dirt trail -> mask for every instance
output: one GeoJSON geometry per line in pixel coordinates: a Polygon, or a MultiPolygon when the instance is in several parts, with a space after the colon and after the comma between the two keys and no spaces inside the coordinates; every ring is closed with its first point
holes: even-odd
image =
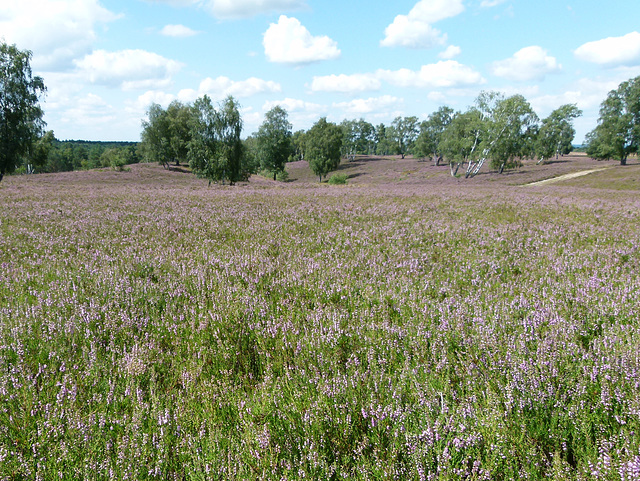
{"type": "Polygon", "coordinates": [[[601,171],[608,169],[610,167],[600,168],[587,170],[561,175],[557,177],[552,178],[540,181],[533,182],[525,185],[526,186],[536,186],[549,184],[558,182],[582,176],[601,171]]]}

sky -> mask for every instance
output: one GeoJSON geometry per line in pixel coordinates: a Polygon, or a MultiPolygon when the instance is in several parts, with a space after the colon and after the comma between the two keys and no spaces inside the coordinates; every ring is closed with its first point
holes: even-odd
{"type": "Polygon", "coordinates": [[[338,123],[345,119],[364,119],[373,124],[390,124],[396,116],[416,116],[422,121],[443,104],[464,112],[483,89],[524,95],[541,119],[563,104],[575,103],[585,114],[575,122],[577,144],[597,125],[599,104],[623,81],[640,75],[640,1],[632,0],[401,0],[381,2],[353,0],[0,0],[0,39],[32,53],[32,71],[43,78],[48,91],[42,101],[47,127],[60,139],[139,141],[142,122],[152,102],[166,107],[173,100],[189,103],[206,94],[218,103],[231,94],[240,102],[245,137],[258,130],[266,112],[278,104],[286,109],[294,130],[309,129],[321,116],[338,123]]]}

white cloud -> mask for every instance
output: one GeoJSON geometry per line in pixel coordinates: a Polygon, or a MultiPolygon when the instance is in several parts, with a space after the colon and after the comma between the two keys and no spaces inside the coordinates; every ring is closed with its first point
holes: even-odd
{"type": "Polygon", "coordinates": [[[598,64],[608,66],[616,66],[620,65],[633,66],[640,65],[640,32],[632,32],[621,37],[611,37],[596,41],[586,43],[577,48],[574,53],[579,59],[598,64]]]}
{"type": "Polygon", "coordinates": [[[349,75],[342,74],[338,75],[331,75],[318,77],[314,77],[311,86],[311,91],[316,92],[333,92],[350,93],[368,91],[379,90],[381,86],[381,82],[372,74],[357,74],[349,75]]]}
{"type": "Polygon", "coordinates": [[[314,36],[296,19],[281,15],[277,24],[272,23],[264,35],[263,42],[266,56],[271,62],[293,64],[302,64],[338,58],[341,54],[336,42],[326,36],[314,36]]]}
{"type": "Polygon", "coordinates": [[[469,67],[452,60],[448,60],[422,66],[419,71],[415,71],[407,69],[402,69],[394,71],[388,70],[378,70],[376,75],[380,78],[394,85],[404,87],[433,88],[453,88],[462,86],[477,85],[485,83],[485,80],[481,74],[469,67]]]}
{"type": "Polygon", "coordinates": [[[278,101],[268,101],[263,105],[263,109],[265,112],[271,110],[273,107],[280,106],[289,112],[304,112],[316,114],[317,113],[321,113],[326,111],[326,106],[297,99],[290,98],[286,98],[278,101]]]}
{"type": "Polygon", "coordinates": [[[214,99],[222,99],[230,95],[239,98],[245,98],[264,93],[273,93],[280,92],[281,88],[280,84],[272,81],[267,81],[253,77],[240,81],[235,81],[223,76],[215,78],[207,78],[201,81],[198,90],[188,89],[181,90],[178,94],[178,99],[183,102],[193,102],[198,98],[207,95],[214,99]]]}
{"type": "Polygon", "coordinates": [[[392,47],[397,46],[416,48],[430,48],[436,45],[443,45],[446,41],[446,36],[432,26],[432,24],[444,19],[456,16],[464,11],[462,0],[420,0],[407,15],[398,15],[394,20],[385,30],[385,37],[381,42],[382,46],[392,47]]]}
{"type": "Polygon", "coordinates": [[[229,95],[240,98],[250,97],[262,93],[275,93],[281,91],[281,85],[275,82],[252,77],[242,81],[234,81],[224,76],[220,76],[215,79],[209,78],[202,81],[200,85],[200,92],[214,97],[225,97],[229,95]]]}
{"type": "Polygon", "coordinates": [[[100,125],[107,126],[112,122],[117,121],[117,114],[114,108],[98,95],[90,93],[86,96],[76,99],[72,107],[65,110],[60,116],[60,120],[64,123],[75,125],[100,125]]]}
{"type": "Polygon", "coordinates": [[[176,96],[165,92],[152,90],[146,92],[138,97],[134,104],[131,105],[131,109],[137,112],[145,112],[153,103],[158,104],[165,108],[167,108],[172,101],[176,100],[176,96]]]}
{"type": "Polygon", "coordinates": [[[98,0],[30,0],[10,1],[2,2],[0,21],[0,32],[5,41],[16,44],[22,49],[28,49],[34,52],[32,67],[39,70],[54,71],[63,71],[73,67],[73,60],[89,53],[96,38],[95,28],[99,25],[116,20],[119,16],[102,7],[98,0]]]}
{"type": "Polygon", "coordinates": [[[459,56],[461,53],[461,48],[458,46],[450,45],[443,51],[439,54],[438,55],[439,58],[447,60],[452,59],[455,57],[459,56]]]}
{"type": "Polygon", "coordinates": [[[163,57],[157,54],[141,50],[124,50],[116,52],[109,52],[102,50],[98,50],[75,62],[79,70],[92,83],[115,87],[119,86],[124,90],[132,90],[146,88],[158,88],[165,87],[170,84],[172,75],[176,74],[182,67],[180,63],[163,57]]]}
{"type": "Polygon", "coordinates": [[[306,3],[302,0],[210,0],[208,3],[211,10],[217,18],[245,18],[266,13],[287,11],[302,8],[306,3]]]}
{"type": "Polygon", "coordinates": [[[547,74],[557,72],[561,70],[561,66],[554,57],[549,56],[545,50],[538,46],[532,46],[523,48],[515,53],[512,57],[504,60],[494,62],[492,66],[492,71],[494,75],[514,81],[542,80],[547,74]]]}
{"type": "Polygon", "coordinates": [[[347,102],[334,103],[332,107],[341,109],[350,114],[366,114],[374,112],[386,111],[391,108],[396,107],[404,101],[402,99],[388,95],[379,97],[364,99],[357,99],[347,102]]]}
{"type": "Polygon", "coordinates": [[[561,105],[569,103],[575,103],[580,108],[584,110],[593,109],[599,106],[610,91],[616,89],[620,82],[618,79],[596,80],[585,78],[578,80],[565,91],[559,94],[549,94],[531,98],[531,103],[534,108],[544,114],[548,113],[561,105]]]}
{"type": "Polygon", "coordinates": [[[165,36],[174,37],[189,37],[194,36],[199,34],[199,32],[193,30],[183,25],[177,24],[179,25],[167,25],[162,29],[160,33],[165,36]]]}

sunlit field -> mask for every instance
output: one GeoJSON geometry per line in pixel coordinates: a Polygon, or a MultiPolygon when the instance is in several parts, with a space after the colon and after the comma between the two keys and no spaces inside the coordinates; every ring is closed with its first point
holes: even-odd
{"type": "Polygon", "coordinates": [[[406,160],[359,159],[339,170],[350,176],[347,186],[320,185],[301,163],[289,166],[291,182],[283,183],[260,178],[233,187],[212,185],[185,172],[169,172],[156,165],[134,165],[129,172],[97,171],[4,178],[0,188],[0,480],[109,479],[393,479],[428,480],[593,479],[630,481],[640,479],[640,167],[635,159],[627,168],[575,158],[544,166],[529,165],[502,176],[489,172],[468,180],[450,177],[448,167],[406,160]],[[546,186],[521,185],[571,171],[577,165],[608,170],[546,186]]]}

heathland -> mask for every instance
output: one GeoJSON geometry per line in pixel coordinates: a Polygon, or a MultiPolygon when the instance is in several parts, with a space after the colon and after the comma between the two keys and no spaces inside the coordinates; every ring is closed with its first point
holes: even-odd
{"type": "Polygon", "coordinates": [[[640,477],[640,166],[635,158],[625,167],[572,154],[544,166],[528,161],[519,169],[500,175],[483,171],[473,179],[450,177],[448,169],[412,159],[358,158],[339,167],[348,185],[319,184],[304,162],[288,164],[289,182],[276,182],[256,176],[235,186],[208,185],[188,172],[163,170],[159,165],[137,164],[122,172],[104,170],[6,177],[0,190],[0,479],[500,479],[631,480],[640,477]],[[607,167],[601,171],[544,185],[526,185],[567,173],[607,167]]]}

